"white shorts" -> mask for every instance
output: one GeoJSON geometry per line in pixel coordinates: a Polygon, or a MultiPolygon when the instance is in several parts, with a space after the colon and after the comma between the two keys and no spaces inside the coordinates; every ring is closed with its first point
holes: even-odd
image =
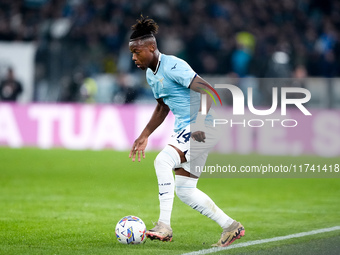
{"type": "Polygon", "coordinates": [[[220,136],[219,129],[212,127],[205,127],[203,131],[204,131],[206,137],[205,142],[198,142],[194,140],[189,136],[191,136],[190,129],[190,124],[183,129],[179,131],[172,134],[170,139],[169,144],[177,148],[181,151],[184,152],[187,162],[182,163],[174,168],[184,168],[184,170],[198,177],[200,176],[201,172],[195,169],[202,169],[207,159],[209,151],[210,152],[211,148],[212,150],[219,140],[220,136]]]}

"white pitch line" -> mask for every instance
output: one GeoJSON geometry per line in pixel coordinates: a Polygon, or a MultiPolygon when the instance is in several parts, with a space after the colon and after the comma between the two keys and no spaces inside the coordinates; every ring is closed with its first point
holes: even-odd
{"type": "Polygon", "coordinates": [[[205,249],[188,253],[182,254],[185,255],[199,255],[213,253],[225,250],[244,247],[266,243],[278,241],[307,236],[318,234],[322,233],[335,231],[340,230],[340,226],[333,226],[335,227],[319,229],[311,231],[293,234],[266,239],[252,241],[231,245],[227,247],[214,247],[209,249],[205,249]]]}

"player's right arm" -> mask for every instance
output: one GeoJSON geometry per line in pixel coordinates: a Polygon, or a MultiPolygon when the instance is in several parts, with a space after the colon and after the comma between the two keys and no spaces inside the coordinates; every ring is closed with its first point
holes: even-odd
{"type": "Polygon", "coordinates": [[[139,163],[141,160],[141,156],[142,154],[144,159],[145,157],[145,149],[147,145],[148,139],[148,138],[154,130],[156,130],[158,126],[160,126],[168,114],[170,110],[168,106],[164,103],[162,98],[157,99],[158,103],[153,113],[151,118],[146,126],[140,135],[135,141],[130,152],[129,157],[131,158],[132,156],[132,161],[135,161],[136,154],[137,154],[139,163]]]}
{"type": "MultiPolygon", "coordinates": [[[[207,90],[211,85],[198,75],[196,75],[192,81],[190,88],[191,89],[201,94],[207,94],[207,90]]],[[[201,130],[196,130],[191,133],[191,137],[195,140],[199,142],[205,142],[206,137],[204,132],[201,130]]],[[[198,114],[197,113],[196,123],[202,122],[202,124],[197,124],[200,125],[204,125],[205,116],[201,114],[202,109],[200,108],[198,114]],[[201,118],[201,120],[198,119],[201,118]]],[[[208,95],[206,98],[206,112],[209,112],[210,109],[212,104],[212,98],[208,95]]],[[[202,102],[200,103],[201,107],[202,107],[202,102]]],[[[201,99],[202,100],[202,96],[201,99]]]]}

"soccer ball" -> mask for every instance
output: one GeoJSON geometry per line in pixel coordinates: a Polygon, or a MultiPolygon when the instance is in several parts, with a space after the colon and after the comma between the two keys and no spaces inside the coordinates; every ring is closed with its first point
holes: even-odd
{"type": "Polygon", "coordinates": [[[145,241],[145,237],[146,227],[143,221],[139,218],[135,216],[126,216],[121,219],[117,224],[115,229],[115,233],[118,241],[123,244],[140,244],[144,242],[145,241]]]}

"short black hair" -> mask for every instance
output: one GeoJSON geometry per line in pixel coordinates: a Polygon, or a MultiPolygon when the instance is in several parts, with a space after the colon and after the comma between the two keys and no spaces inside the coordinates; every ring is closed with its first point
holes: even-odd
{"type": "Polygon", "coordinates": [[[141,17],[141,18],[136,20],[137,22],[136,24],[132,25],[131,29],[134,31],[131,35],[130,37],[130,41],[132,41],[146,38],[153,37],[158,31],[158,26],[156,22],[152,19],[147,18],[149,17],[144,18],[142,14],[141,17]]]}

